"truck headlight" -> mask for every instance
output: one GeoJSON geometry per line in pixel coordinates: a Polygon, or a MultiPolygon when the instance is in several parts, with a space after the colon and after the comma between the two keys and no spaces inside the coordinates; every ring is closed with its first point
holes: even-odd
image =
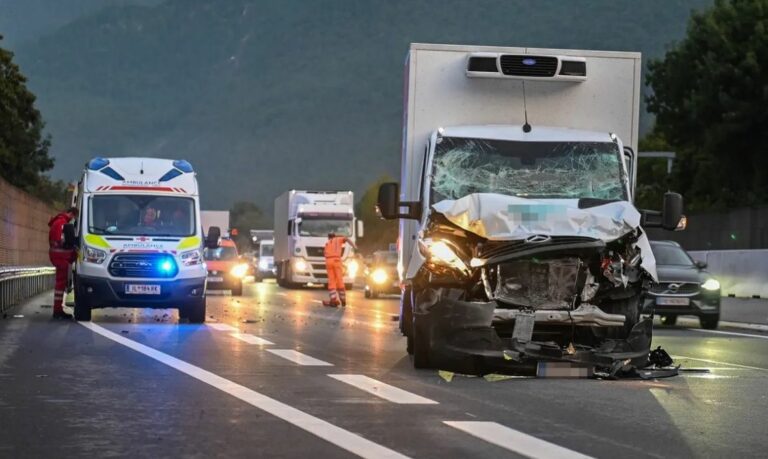
{"type": "Polygon", "coordinates": [[[203,263],[203,258],[200,250],[191,250],[193,251],[188,251],[181,254],[180,256],[183,266],[191,266],[198,265],[203,263]]]}
{"type": "Polygon", "coordinates": [[[90,263],[98,264],[102,264],[105,260],[108,254],[104,251],[87,246],[85,246],[84,260],[90,263]]]}
{"type": "Polygon", "coordinates": [[[711,291],[719,290],[721,287],[719,281],[713,278],[709,278],[711,279],[706,280],[701,286],[703,289],[711,291]]]}
{"type": "Polygon", "coordinates": [[[388,279],[389,276],[385,270],[381,268],[376,268],[371,275],[371,278],[375,284],[381,284],[385,283],[388,279]]]}
{"type": "Polygon", "coordinates": [[[260,270],[264,271],[268,270],[269,266],[269,264],[267,260],[261,260],[258,262],[258,266],[260,270]]]}
{"type": "Polygon", "coordinates": [[[308,269],[308,265],[306,261],[302,258],[296,258],[298,259],[294,259],[294,263],[293,263],[295,271],[300,272],[306,272],[308,269]]]}
{"type": "Polygon", "coordinates": [[[354,260],[351,260],[346,263],[346,267],[349,274],[352,278],[356,277],[357,273],[359,269],[359,265],[357,261],[357,260],[352,259],[354,260]]]}
{"type": "Polygon", "coordinates": [[[247,273],[248,269],[248,265],[246,264],[239,264],[235,266],[230,270],[230,274],[235,277],[240,278],[244,277],[247,273]]]}
{"type": "Polygon", "coordinates": [[[440,240],[425,239],[421,242],[426,249],[426,254],[429,258],[433,262],[449,266],[464,272],[468,270],[467,266],[459,257],[453,249],[444,241],[440,240]]]}

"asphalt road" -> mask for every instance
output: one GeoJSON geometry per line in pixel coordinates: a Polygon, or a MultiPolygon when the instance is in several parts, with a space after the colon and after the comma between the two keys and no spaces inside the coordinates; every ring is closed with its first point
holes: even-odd
{"type": "Polygon", "coordinates": [[[457,375],[449,382],[435,371],[415,371],[404,351],[405,341],[396,331],[396,299],[364,300],[360,291],[353,292],[347,309],[324,308],[319,302],[326,296],[319,290],[283,290],[271,283],[246,285],[243,297],[210,296],[207,325],[179,324],[175,311],[112,309],[95,311],[92,324],[51,322],[51,294],[41,295],[8,312],[8,317],[0,321],[0,457],[150,456],[233,457],[471,457],[765,457],[768,415],[768,335],[740,330],[657,329],[654,343],[667,349],[687,369],[708,369],[658,381],[613,381],[517,378],[497,381],[457,375]]]}

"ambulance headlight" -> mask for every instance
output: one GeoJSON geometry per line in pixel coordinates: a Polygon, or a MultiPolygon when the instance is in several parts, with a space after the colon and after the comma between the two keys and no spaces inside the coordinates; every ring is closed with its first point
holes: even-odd
{"type": "Polygon", "coordinates": [[[230,274],[235,277],[240,278],[244,277],[247,274],[248,270],[248,265],[246,264],[238,264],[231,269],[230,274]]]}
{"type": "Polygon", "coordinates": [[[106,260],[107,254],[105,251],[86,246],[85,248],[84,259],[87,262],[97,264],[101,264],[106,260]]]}
{"type": "Polygon", "coordinates": [[[203,263],[203,257],[200,250],[194,250],[185,252],[180,255],[181,261],[184,266],[191,266],[198,265],[203,263]]]}
{"type": "Polygon", "coordinates": [[[346,266],[349,276],[355,278],[359,270],[359,264],[357,260],[351,259],[353,260],[349,260],[346,264],[346,266]]]}

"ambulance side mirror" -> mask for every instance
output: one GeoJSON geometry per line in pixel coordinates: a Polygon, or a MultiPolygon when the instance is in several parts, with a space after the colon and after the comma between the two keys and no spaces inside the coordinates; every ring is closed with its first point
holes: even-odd
{"type": "Polygon", "coordinates": [[[215,226],[211,226],[208,230],[205,241],[205,247],[210,249],[214,249],[219,246],[219,242],[221,235],[221,231],[219,227],[215,226]]]}

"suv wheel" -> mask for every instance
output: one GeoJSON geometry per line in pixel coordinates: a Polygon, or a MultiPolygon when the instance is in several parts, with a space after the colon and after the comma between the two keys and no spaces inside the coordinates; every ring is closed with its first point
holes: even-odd
{"type": "Polygon", "coordinates": [[[661,315],[660,317],[660,321],[662,325],[669,326],[673,326],[676,324],[677,320],[677,315],[671,314],[667,314],[669,315],[661,315]]]}
{"type": "Polygon", "coordinates": [[[708,315],[703,315],[699,317],[701,328],[708,329],[712,330],[717,328],[719,323],[719,314],[706,314],[708,315]]]}

